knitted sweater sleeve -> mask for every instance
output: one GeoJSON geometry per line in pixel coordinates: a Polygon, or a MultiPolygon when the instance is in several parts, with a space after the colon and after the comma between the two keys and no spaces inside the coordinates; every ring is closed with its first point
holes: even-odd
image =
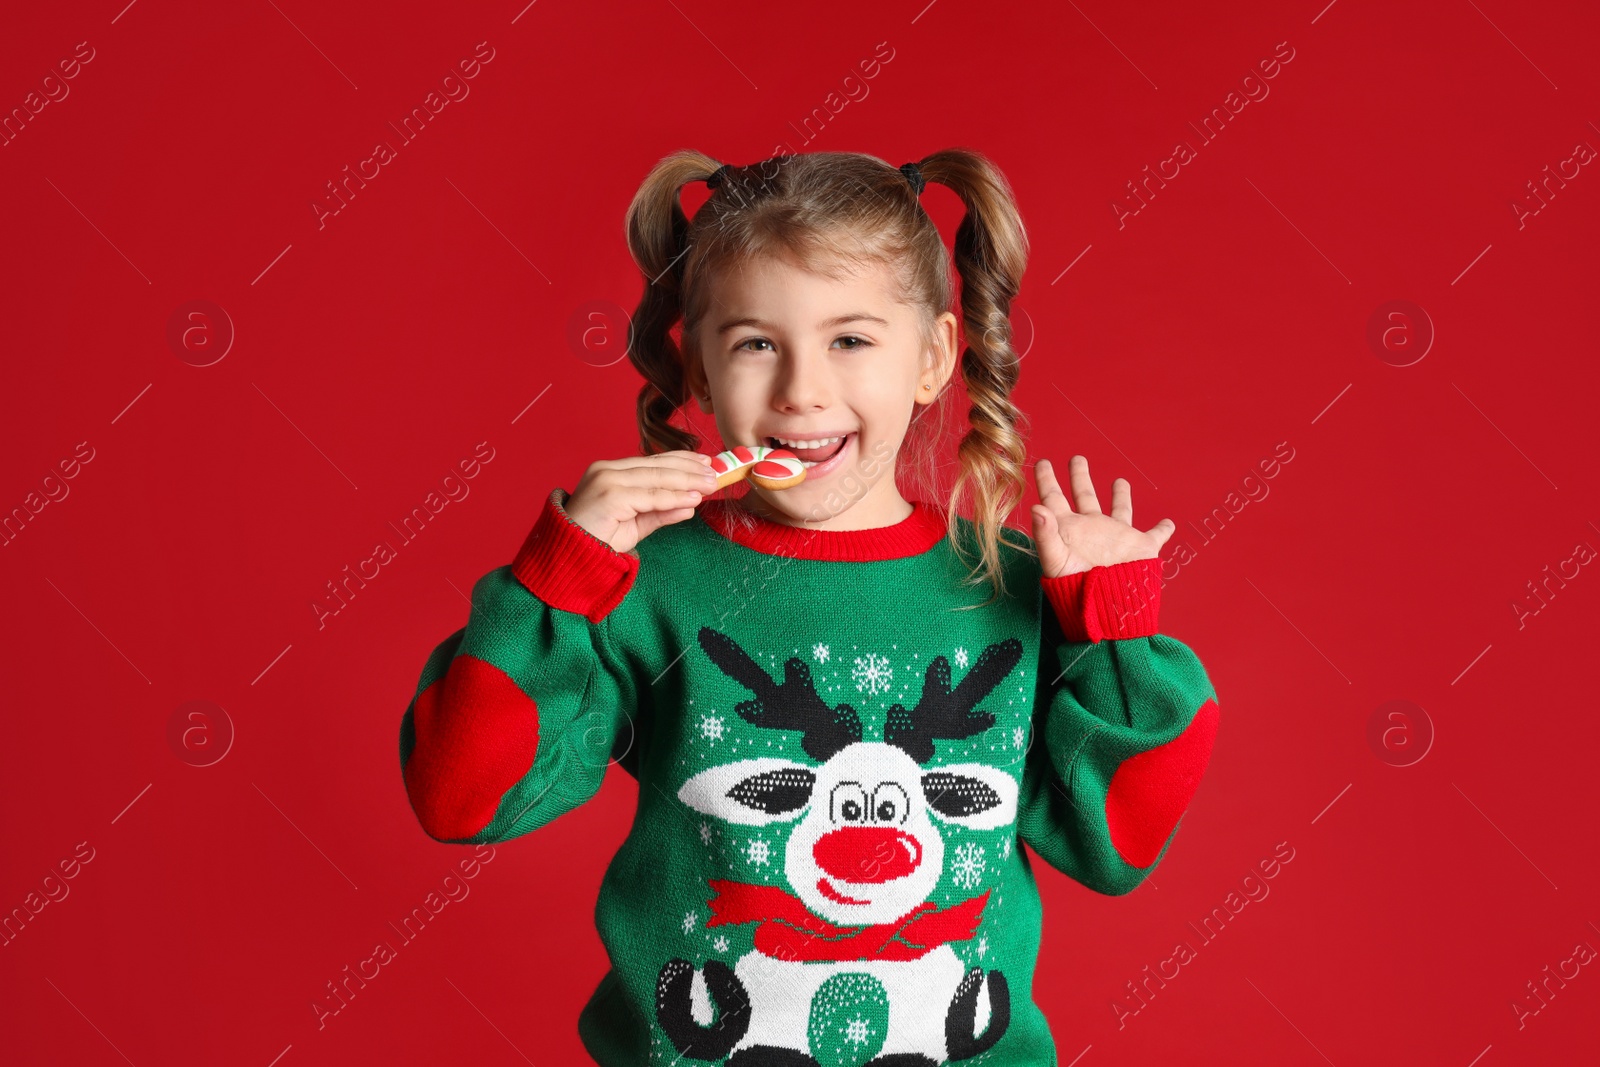
{"type": "Polygon", "coordinates": [[[1032,741],[1025,760],[1018,824],[1021,837],[1051,866],[1099,893],[1114,895],[1129,893],[1145,879],[1164,856],[1209,761],[1219,715],[1215,692],[1196,653],[1174,638],[1157,633],[1161,580],[1157,558],[1092,568],[1086,572],[1042,580],[1044,596],[1040,673],[1032,741]]]}
{"type": "Polygon", "coordinates": [[[615,747],[629,743],[637,690],[611,645],[605,619],[630,592],[640,562],[636,552],[619,553],[570,520],[564,510],[567,493],[554,489],[512,563],[492,569],[474,584],[467,623],[437,646],[427,660],[413,698],[402,718],[399,747],[403,781],[411,806],[425,832],[436,840],[455,843],[500,842],[535,830],[590,799],[598,790],[615,747]]]}

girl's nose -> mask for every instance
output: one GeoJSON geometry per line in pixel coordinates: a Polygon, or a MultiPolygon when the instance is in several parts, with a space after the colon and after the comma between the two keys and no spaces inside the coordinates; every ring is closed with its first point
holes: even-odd
{"type": "Polygon", "coordinates": [[[786,361],[774,386],[774,403],[777,408],[786,411],[804,411],[829,407],[832,401],[832,388],[827,379],[826,369],[818,366],[816,361],[806,357],[790,358],[786,361]]]}

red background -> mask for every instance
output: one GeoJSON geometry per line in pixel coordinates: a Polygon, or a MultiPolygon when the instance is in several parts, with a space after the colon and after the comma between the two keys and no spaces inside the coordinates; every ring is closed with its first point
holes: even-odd
{"type": "MultiPolygon", "coordinates": [[[[1035,330],[1016,399],[1033,420],[1032,457],[1088,456],[1103,500],[1115,475],[1131,479],[1140,528],[1170,515],[1194,553],[1166,586],[1163,628],[1199,652],[1219,692],[1223,722],[1211,768],[1153,882],[1124,898],[1101,897],[1037,863],[1047,915],[1035,997],[1050,1017],[1063,1063],[1550,1064],[1596,1050],[1600,973],[1591,963],[1520,1027],[1512,1002],[1583,942],[1600,949],[1592,667],[1600,594],[1592,563],[1538,604],[1527,585],[1599,539],[1592,317],[1600,178],[1586,166],[1521,226],[1511,205],[1581,142],[1600,147],[1594,13],[1576,4],[962,4],[486,4],[108,3],[12,14],[0,44],[0,105],[9,114],[85,39],[95,56],[0,154],[7,223],[2,508],[10,514],[84,441],[94,458],[0,550],[7,656],[0,909],[17,908],[82,841],[95,855],[0,953],[8,1064],[584,1063],[574,1020],[605,965],[591,916],[601,871],[629,825],[637,784],[615,768],[592,804],[498,850],[457,901],[319,1031],[311,1004],[468,854],[422,834],[400,782],[397,729],[429,651],[465,620],[471,583],[510,558],[552,486],[572,488],[589,461],[635,453],[634,373],[603,330],[585,352],[568,343],[575,313],[594,300],[632,308],[641,286],[621,239],[623,210],[653,161],[681,146],[745,164],[781,148],[867,151],[895,164],[956,144],[986,152],[1013,181],[1034,249],[1016,313],[1035,330]],[[310,605],[485,440],[495,452],[470,489],[320,630],[310,605]],[[321,229],[309,205],[484,40],[495,50],[469,88],[321,229]],[[237,734],[220,763],[191,767],[168,738],[174,712],[193,699],[220,705],[237,734]],[[179,306],[203,298],[223,309],[237,336],[223,360],[197,368],[166,337],[179,306]],[[1295,857],[1210,945],[1190,930],[1282,841],[1295,857]],[[1282,43],[1295,54],[1211,144],[1190,129],[1282,43]],[[1119,1029],[1111,1002],[1183,938],[1199,955],[1119,1029]],[[1199,155],[1121,227],[1110,204],[1181,138],[1199,155]],[[1375,748],[1368,721],[1390,699],[1419,704],[1436,736],[1421,762],[1398,768],[1380,756],[1417,750],[1421,716],[1375,748]],[[894,57],[808,140],[795,130],[882,42],[894,57]],[[1423,308],[1438,337],[1416,363],[1417,321],[1375,350],[1367,323],[1391,299],[1423,308]],[[1246,481],[1283,441],[1294,454],[1270,481],[1246,481]],[[1204,518],[1269,488],[1205,537],[1204,518]]],[[[923,197],[949,240],[960,204],[935,185],[923,197]]]]}

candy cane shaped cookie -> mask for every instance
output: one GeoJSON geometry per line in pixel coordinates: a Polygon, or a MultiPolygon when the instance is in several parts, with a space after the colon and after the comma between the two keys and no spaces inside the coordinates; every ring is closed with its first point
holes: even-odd
{"type": "Polygon", "coordinates": [[[781,489],[802,483],[805,478],[805,466],[798,456],[788,450],[762,446],[737,446],[719,453],[712,459],[711,470],[717,477],[717,488],[723,488],[747,477],[755,484],[766,489],[781,489]]]}

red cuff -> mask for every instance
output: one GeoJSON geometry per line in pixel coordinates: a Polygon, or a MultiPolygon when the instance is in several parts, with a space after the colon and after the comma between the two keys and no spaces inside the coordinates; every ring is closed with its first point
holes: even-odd
{"type": "Polygon", "coordinates": [[[568,494],[561,488],[554,489],[511,565],[513,574],[528,590],[552,607],[584,615],[597,624],[622,601],[632,586],[640,563],[637,552],[619,553],[568,518],[563,508],[568,494]]]}
{"type": "Polygon", "coordinates": [[[1122,639],[1157,634],[1161,582],[1159,557],[1090,568],[1086,571],[1053,578],[1041,577],[1044,593],[1054,609],[1067,640],[1097,642],[1103,639],[1122,639]]]}

